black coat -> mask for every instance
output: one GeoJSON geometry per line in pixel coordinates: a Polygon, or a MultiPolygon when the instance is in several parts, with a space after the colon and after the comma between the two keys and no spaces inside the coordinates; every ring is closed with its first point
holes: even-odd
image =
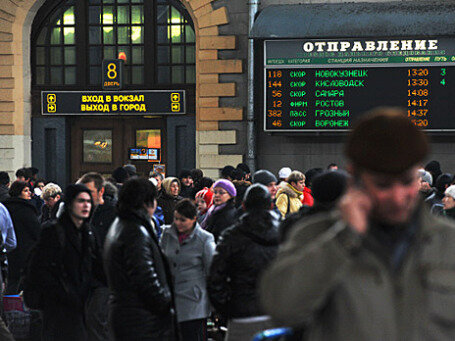
{"type": "Polygon", "coordinates": [[[120,212],[118,217],[112,225],[106,238],[104,249],[104,264],[111,296],[109,308],[109,315],[110,323],[115,340],[160,340],[164,341],[177,339],[176,325],[171,283],[171,274],[164,255],[161,250],[151,224],[144,210],[130,212],[120,212]]]}
{"type": "Polygon", "coordinates": [[[227,228],[231,226],[237,222],[238,218],[238,212],[234,205],[234,199],[230,199],[226,204],[226,206],[221,209],[217,211],[213,211],[213,213],[207,218],[207,222],[205,228],[209,232],[213,234],[216,242],[217,242],[222,232],[227,228]]]}
{"type": "Polygon", "coordinates": [[[179,196],[172,196],[163,191],[161,195],[158,199],[158,206],[162,207],[164,217],[164,221],[166,225],[168,225],[172,224],[174,216],[174,210],[177,203],[183,199],[183,197],[179,196]]]}
{"type": "Polygon", "coordinates": [[[115,201],[110,200],[106,200],[104,204],[96,207],[91,220],[91,226],[100,249],[102,250],[104,246],[105,239],[111,225],[117,216],[116,212],[115,201]]]}
{"type": "Polygon", "coordinates": [[[36,208],[29,200],[18,198],[10,198],[4,201],[4,204],[11,216],[17,240],[17,247],[8,254],[9,271],[8,276],[8,285],[6,291],[9,294],[16,294],[20,291],[19,284],[22,269],[25,267],[29,253],[38,240],[40,232],[40,225],[36,208]]]}
{"type": "Polygon", "coordinates": [[[95,254],[96,246],[92,232],[87,224],[78,229],[71,220],[66,210],[58,220],[44,224],[41,233],[40,238],[31,256],[27,274],[29,282],[33,282],[41,296],[43,310],[43,332],[44,340],[86,340],[85,305],[88,299],[94,277],[93,275],[96,264],[95,254]]]}
{"type": "Polygon", "coordinates": [[[279,242],[278,219],[269,211],[247,212],[235,226],[225,231],[221,236],[211,266],[208,281],[208,290],[210,301],[217,311],[228,318],[239,318],[263,315],[259,305],[259,299],[257,291],[258,280],[262,272],[276,256],[279,242]]]}
{"type": "Polygon", "coordinates": [[[10,197],[9,193],[9,189],[8,187],[4,185],[0,185],[0,202],[3,202],[10,197]]]}

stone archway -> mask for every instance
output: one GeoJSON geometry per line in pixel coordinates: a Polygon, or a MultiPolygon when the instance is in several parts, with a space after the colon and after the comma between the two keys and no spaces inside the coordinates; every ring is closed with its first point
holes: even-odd
{"type": "MultiPolygon", "coordinates": [[[[197,166],[203,169],[207,176],[218,177],[218,169],[226,164],[236,164],[242,161],[242,155],[219,155],[219,145],[236,143],[235,131],[218,131],[219,121],[237,121],[243,119],[243,108],[220,107],[219,97],[236,97],[236,83],[220,83],[220,74],[243,73],[243,65],[241,60],[223,60],[218,58],[218,51],[228,49],[236,49],[237,41],[235,36],[223,36],[219,34],[218,27],[229,23],[227,10],[224,6],[215,10],[212,5],[213,0],[181,0],[193,19],[196,33],[196,123],[197,166]]],[[[31,163],[31,137],[30,126],[31,118],[30,87],[31,81],[30,58],[30,36],[32,20],[44,0],[1,0],[0,5],[0,169],[11,171],[31,163]]]]}

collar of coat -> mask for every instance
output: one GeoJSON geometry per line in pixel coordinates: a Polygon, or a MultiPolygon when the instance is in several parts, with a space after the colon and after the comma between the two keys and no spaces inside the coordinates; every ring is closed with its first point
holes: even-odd
{"type": "MultiPolygon", "coordinates": [[[[200,225],[196,222],[196,224],[192,231],[186,239],[184,243],[186,243],[194,237],[197,232],[197,230],[201,229],[200,225]]],[[[174,224],[172,224],[167,228],[169,229],[169,233],[177,240],[178,240],[178,231],[174,224]]]]}
{"type": "Polygon", "coordinates": [[[286,182],[283,182],[278,191],[277,196],[282,193],[284,193],[288,195],[292,198],[302,197],[303,193],[294,188],[293,186],[286,182]]]}

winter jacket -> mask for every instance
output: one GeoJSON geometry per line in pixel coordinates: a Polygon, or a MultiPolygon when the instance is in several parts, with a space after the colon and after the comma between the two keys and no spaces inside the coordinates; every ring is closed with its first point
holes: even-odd
{"type": "Polygon", "coordinates": [[[97,242],[101,251],[103,248],[106,236],[110,227],[112,223],[116,217],[116,210],[115,203],[110,200],[106,200],[103,205],[98,205],[95,209],[90,223],[97,242]]]}
{"type": "Polygon", "coordinates": [[[115,219],[106,237],[103,258],[111,296],[109,307],[110,323],[115,340],[131,340],[132,335],[137,340],[177,340],[175,314],[172,293],[171,274],[165,257],[160,248],[149,217],[144,208],[138,211],[120,212],[119,217],[115,219]]]}
{"type": "Polygon", "coordinates": [[[176,309],[178,322],[207,318],[210,314],[210,306],[206,286],[206,281],[215,249],[215,242],[212,234],[201,229],[198,223],[188,238],[180,245],[179,238],[177,230],[174,224],[163,229],[163,233],[160,244],[169,262],[174,281],[174,292],[176,309]]]}
{"type": "Polygon", "coordinates": [[[314,198],[313,198],[311,189],[307,187],[304,187],[303,193],[303,197],[302,204],[309,207],[313,206],[314,202],[314,198]]]}
{"type": "Polygon", "coordinates": [[[215,239],[215,242],[218,242],[219,237],[224,230],[234,224],[237,220],[237,211],[234,205],[234,198],[228,200],[225,206],[219,210],[212,212],[206,219],[206,230],[211,233],[212,233],[215,239]]]}
{"type": "Polygon", "coordinates": [[[217,246],[215,255],[213,259],[208,282],[208,288],[210,300],[216,311],[228,318],[239,318],[263,315],[259,302],[257,286],[260,275],[263,271],[276,256],[279,241],[278,222],[275,215],[268,211],[248,211],[235,226],[224,231],[217,246]]]}
{"type": "Polygon", "coordinates": [[[163,191],[161,195],[158,199],[158,206],[160,206],[163,212],[164,218],[164,222],[167,226],[168,225],[172,224],[174,216],[174,209],[177,203],[183,199],[183,197],[179,196],[172,196],[163,191]]]}
{"type": "Polygon", "coordinates": [[[95,253],[96,243],[88,225],[84,223],[80,228],[76,228],[66,210],[59,219],[44,224],[40,236],[39,240],[31,254],[30,262],[28,266],[27,281],[32,283],[41,297],[43,317],[43,340],[68,340],[81,341],[87,339],[85,319],[85,302],[87,302],[94,277],[95,263],[95,253]]]}
{"type": "Polygon", "coordinates": [[[302,205],[303,193],[298,191],[287,182],[283,182],[280,186],[277,192],[276,197],[276,206],[279,210],[283,218],[285,218],[290,214],[294,213],[298,211],[302,205]]]}
{"type": "Polygon", "coordinates": [[[317,215],[295,227],[280,251],[276,260],[264,274],[260,289],[263,304],[266,310],[277,322],[292,326],[307,325],[307,340],[455,340],[455,334],[455,247],[455,224],[448,220],[430,214],[427,207],[421,205],[418,210],[415,223],[417,228],[400,268],[393,271],[389,265],[393,258],[370,232],[361,237],[342,221],[337,211],[317,215]]]}
{"type": "Polygon", "coordinates": [[[20,292],[19,283],[22,269],[25,267],[29,253],[38,240],[41,229],[36,208],[30,201],[20,198],[8,198],[3,204],[9,211],[13,224],[16,236],[17,245],[15,249],[8,254],[9,271],[8,276],[8,285],[6,291],[9,294],[16,294],[20,292]]]}

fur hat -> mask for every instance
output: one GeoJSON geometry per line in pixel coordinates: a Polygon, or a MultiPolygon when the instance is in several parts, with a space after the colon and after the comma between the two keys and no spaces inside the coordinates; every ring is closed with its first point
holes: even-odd
{"type": "Polygon", "coordinates": [[[354,166],[371,171],[389,174],[399,174],[407,170],[421,162],[427,155],[429,151],[429,144],[426,135],[408,119],[405,111],[399,108],[385,107],[380,107],[366,114],[359,120],[350,134],[345,149],[345,153],[354,166]]]}

